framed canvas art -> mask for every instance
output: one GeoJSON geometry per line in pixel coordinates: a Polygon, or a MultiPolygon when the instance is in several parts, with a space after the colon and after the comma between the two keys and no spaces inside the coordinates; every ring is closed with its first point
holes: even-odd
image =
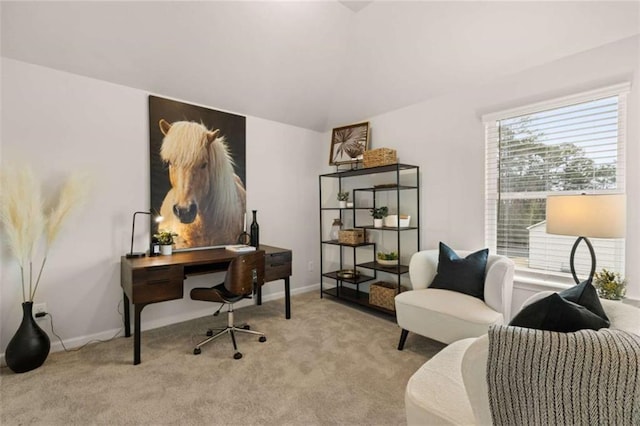
{"type": "Polygon", "coordinates": [[[364,151],[369,148],[369,122],[363,122],[333,129],[332,134],[329,165],[337,165],[362,161],[364,151]]]}
{"type": "Polygon", "coordinates": [[[150,161],[150,191],[152,211],[163,216],[163,221],[152,226],[152,235],[160,229],[174,232],[179,235],[175,238],[175,249],[180,250],[222,246],[235,243],[243,230],[246,207],[245,180],[246,117],[149,95],[150,161]]]}

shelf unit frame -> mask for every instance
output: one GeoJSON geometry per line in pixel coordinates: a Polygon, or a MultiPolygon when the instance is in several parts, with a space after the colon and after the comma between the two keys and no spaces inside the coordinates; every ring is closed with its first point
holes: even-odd
{"type": "Polygon", "coordinates": [[[320,296],[328,295],[333,297],[390,314],[395,315],[395,312],[369,303],[369,293],[360,290],[360,284],[378,279],[378,271],[396,276],[396,295],[401,289],[401,276],[408,273],[409,269],[408,265],[383,266],[375,262],[376,248],[376,243],[368,242],[357,244],[347,244],[334,240],[323,240],[323,213],[338,212],[341,222],[346,214],[352,213],[354,228],[365,229],[365,235],[372,231],[379,232],[395,232],[398,257],[401,258],[401,247],[402,234],[412,230],[415,234],[416,248],[414,252],[419,251],[421,246],[420,235],[420,172],[418,166],[399,163],[390,165],[341,171],[319,175],[320,247],[320,296]],[[415,207],[416,211],[415,226],[403,227],[388,227],[376,228],[371,225],[358,225],[356,212],[360,210],[370,210],[378,205],[378,194],[395,191],[397,208],[400,213],[401,195],[402,191],[415,191],[415,207]],[[382,173],[394,173],[395,185],[387,185],[352,189],[354,206],[345,208],[333,207],[323,207],[322,202],[323,179],[336,179],[338,183],[338,192],[343,192],[343,179],[360,176],[374,175],[382,173]],[[342,278],[337,275],[338,271],[345,269],[344,260],[344,249],[352,249],[353,264],[348,267],[358,271],[364,269],[373,272],[369,274],[360,273],[356,278],[342,278]],[[324,264],[324,254],[325,246],[339,246],[339,269],[332,271],[325,271],[324,264]],[[357,249],[362,247],[372,247],[374,260],[366,262],[357,262],[357,249]],[[362,193],[372,193],[372,206],[356,206],[358,195],[362,193]],[[415,177],[415,184],[400,184],[401,171],[414,171],[415,177]],[[326,279],[335,281],[335,287],[324,288],[326,279]],[[344,283],[355,285],[355,289],[343,286],[344,283]]]}

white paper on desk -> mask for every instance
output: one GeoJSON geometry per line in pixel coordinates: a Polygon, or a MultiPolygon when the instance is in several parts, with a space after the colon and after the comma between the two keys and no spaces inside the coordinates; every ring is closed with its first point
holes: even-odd
{"type": "Polygon", "coordinates": [[[256,249],[255,247],[247,245],[239,244],[235,245],[231,245],[225,246],[225,249],[228,250],[236,252],[246,252],[255,251],[256,249]]]}

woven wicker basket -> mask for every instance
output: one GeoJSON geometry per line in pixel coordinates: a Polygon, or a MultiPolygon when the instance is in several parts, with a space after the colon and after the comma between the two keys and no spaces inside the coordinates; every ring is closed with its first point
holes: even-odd
{"type": "Polygon", "coordinates": [[[348,229],[344,230],[339,230],[339,242],[345,244],[353,244],[351,245],[359,244],[364,242],[364,229],[348,229]]]}
{"type": "Polygon", "coordinates": [[[397,151],[392,149],[386,148],[379,148],[372,150],[364,151],[363,156],[363,164],[365,168],[380,166],[385,165],[394,164],[398,162],[396,152],[397,151]]]}
{"type": "Polygon", "coordinates": [[[396,284],[385,282],[378,282],[371,284],[370,288],[369,297],[369,304],[377,306],[384,308],[388,310],[395,311],[395,304],[396,288],[397,288],[396,284]]]}

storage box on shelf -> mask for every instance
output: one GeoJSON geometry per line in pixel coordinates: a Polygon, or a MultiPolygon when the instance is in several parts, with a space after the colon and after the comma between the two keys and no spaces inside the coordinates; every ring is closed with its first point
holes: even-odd
{"type": "Polygon", "coordinates": [[[371,283],[369,294],[369,303],[378,307],[392,311],[395,311],[395,305],[394,298],[399,292],[406,287],[398,288],[397,284],[386,282],[377,282],[372,284],[371,283]]]}
{"type": "Polygon", "coordinates": [[[339,242],[345,244],[354,245],[363,243],[365,240],[365,233],[364,229],[348,229],[344,230],[339,230],[339,242]]]}
{"type": "Polygon", "coordinates": [[[396,152],[396,150],[391,149],[387,148],[380,148],[372,150],[364,151],[363,156],[363,164],[365,168],[368,168],[398,163],[396,152]]]}
{"type": "Polygon", "coordinates": [[[410,227],[410,222],[411,216],[407,215],[389,215],[384,218],[384,226],[389,227],[410,227]]]}
{"type": "Polygon", "coordinates": [[[354,207],[348,210],[320,205],[321,256],[320,260],[321,296],[328,295],[393,315],[393,298],[401,288],[403,278],[408,272],[408,265],[383,265],[376,262],[377,244],[386,238],[386,244],[379,249],[397,251],[400,259],[409,259],[413,253],[420,250],[419,166],[397,163],[395,152],[384,161],[393,161],[393,164],[341,171],[320,175],[320,200],[324,200],[322,191],[333,193],[337,191],[352,190],[354,207]],[[398,212],[412,214],[397,214],[388,219],[386,227],[373,228],[369,209],[388,205],[398,212]],[[340,230],[338,240],[327,240],[328,226],[336,213],[340,215],[341,222],[350,224],[354,228],[340,230]],[[344,270],[358,271],[357,276],[347,276],[337,273],[344,270]],[[369,187],[360,187],[366,181],[372,182],[369,187]],[[373,184],[382,179],[385,184],[373,184]],[[379,174],[380,179],[372,179],[379,174]],[[385,285],[379,283],[384,280],[385,285]]]}

